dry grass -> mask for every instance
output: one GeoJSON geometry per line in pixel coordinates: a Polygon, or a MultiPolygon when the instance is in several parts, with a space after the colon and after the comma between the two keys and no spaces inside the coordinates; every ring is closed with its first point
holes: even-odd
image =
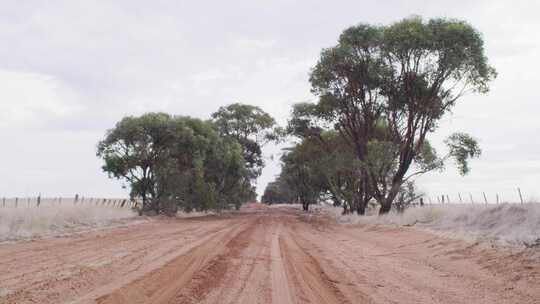
{"type": "Polygon", "coordinates": [[[392,212],[384,216],[372,215],[365,216],[349,215],[341,215],[341,208],[325,207],[339,222],[349,224],[377,224],[422,227],[446,236],[472,240],[484,240],[495,241],[506,245],[531,246],[540,246],[540,204],[536,203],[526,204],[472,205],[453,204],[449,205],[431,205],[408,209],[402,214],[392,212]]]}
{"type": "MultiPolygon", "coordinates": [[[[88,201],[85,203],[74,205],[73,199],[65,198],[61,204],[51,199],[43,199],[39,207],[29,207],[26,200],[20,200],[17,208],[12,204],[5,204],[10,207],[4,207],[0,208],[0,240],[10,240],[62,234],[67,232],[101,227],[109,225],[116,221],[133,217],[137,215],[129,208],[122,208],[92,204],[88,201]]],[[[30,204],[32,206],[36,204],[30,204]]]]}

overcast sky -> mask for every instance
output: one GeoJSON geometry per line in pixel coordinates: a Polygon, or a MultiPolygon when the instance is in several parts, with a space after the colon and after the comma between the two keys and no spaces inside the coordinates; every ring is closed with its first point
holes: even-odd
{"type": "MultiPolygon", "coordinates": [[[[484,155],[472,164],[472,174],[461,178],[454,169],[420,178],[421,188],[430,194],[472,193],[477,201],[486,192],[490,199],[498,192],[504,200],[517,200],[516,187],[520,186],[526,199],[540,198],[540,122],[538,56],[540,52],[540,1],[499,0],[473,1],[293,1],[276,0],[260,1],[10,1],[2,0],[0,7],[0,168],[0,196],[70,196],[77,192],[87,196],[121,196],[127,193],[118,182],[110,180],[100,169],[101,161],[95,157],[95,147],[106,131],[124,116],[156,111],[206,118],[220,106],[237,101],[258,105],[284,124],[294,102],[315,101],[309,90],[308,75],[322,48],[334,45],[340,32],[347,27],[362,22],[386,24],[414,14],[430,17],[453,17],[466,20],[483,33],[488,58],[500,74],[488,95],[463,97],[452,114],[445,118],[433,140],[440,149],[443,137],[455,131],[467,131],[479,139],[484,155]]],[[[268,159],[268,164],[259,182],[259,194],[279,171],[279,163],[268,159]]],[[[267,158],[280,149],[266,147],[267,158]]]]}

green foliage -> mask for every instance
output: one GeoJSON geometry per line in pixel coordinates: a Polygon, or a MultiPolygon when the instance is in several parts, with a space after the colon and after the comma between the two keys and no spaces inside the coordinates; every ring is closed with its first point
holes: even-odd
{"type": "Polygon", "coordinates": [[[398,212],[402,212],[408,207],[416,200],[422,197],[424,194],[417,191],[415,184],[411,181],[407,181],[401,185],[401,186],[395,201],[395,207],[398,212]]]}
{"type": "Polygon", "coordinates": [[[323,50],[310,76],[312,92],[320,97],[316,104],[295,104],[288,128],[289,133],[300,138],[320,138],[324,132],[334,129],[353,150],[359,165],[356,175],[358,194],[362,206],[373,197],[381,204],[381,213],[387,212],[405,183],[414,176],[443,168],[445,160],[451,157],[455,159],[462,174],[469,172],[467,160],[480,154],[476,141],[464,134],[452,136],[447,142],[450,152],[448,157],[439,158],[427,139],[428,135],[435,131],[441,118],[452,109],[458,99],[468,92],[486,93],[489,89],[488,83],[496,77],[496,71],[487,63],[481,35],[468,23],[453,19],[439,18],[427,20],[414,16],[387,26],[377,26],[362,24],[348,28],[342,33],[336,46],[323,50]]]}
{"type": "Polygon", "coordinates": [[[98,145],[97,155],[103,158],[105,163],[102,169],[112,177],[126,180],[131,186],[131,197],[141,196],[145,204],[147,198],[154,198],[157,194],[157,173],[159,166],[167,162],[169,157],[169,147],[173,144],[175,136],[170,127],[172,117],[163,113],[150,113],[139,117],[126,117],[119,122],[114,129],[108,131],[106,137],[98,145]]]}
{"type": "Polygon", "coordinates": [[[103,170],[112,177],[126,181],[131,188],[131,196],[143,198],[143,209],[173,214],[180,208],[187,211],[196,210],[202,211],[227,209],[231,206],[238,208],[240,204],[253,197],[253,190],[249,182],[249,175],[240,145],[234,140],[220,136],[211,122],[182,116],[172,116],[162,113],[150,113],[137,117],[127,117],[122,120],[112,129],[108,131],[106,137],[98,145],[97,155],[104,160],[103,170]]]}
{"type": "Polygon", "coordinates": [[[286,182],[299,202],[303,204],[304,210],[308,210],[309,205],[316,202],[320,192],[321,181],[321,177],[312,165],[311,156],[314,156],[305,150],[306,147],[298,146],[283,155],[281,159],[282,163],[282,169],[280,177],[286,182]]]}
{"type": "Polygon", "coordinates": [[[362,163],[363,167],[373,178],[377,177],[378,178],[377,182],[381,183],[391,175],[396,169],[398,164],[397,161],[397,156],[399,152],[399,147],[392,142],[386,141],[380,141],[375,139],[368,142],[366,157],[362,163]]]}
{"type": "Polygon", "coordinates": [[[420,168],[421,172],[426,172],[439,170],[439,171],[444,169],[444,159],[438,157],[436,150],[433,148],[428,140],[425,140],[419,151],[415,155],[414,163],[420,168]]]}
{"type": "Polygon", "coordinates": [[[262,146],[271,141],[278,141],[283,131],[277,127],[274,119],[267,113],[258,107],[239,103],[234,103],[227,106],[218,108],[218,111],[212,114],[213,121],[219,133],[223,136],[236,140],[242,146],[242,153],[249,169],[252,179],[257,178],[261,174],[264,163],[262,156],[262,146]]]}
{"type": "Polygon", "coordinates": [[[449,147],[449,156],[454,158],[460,174],[464,175],[469,172],[468,159],[473,158],[478,158],[481,154],[481,150],[476,139],[467,134],[463,133],[454,133],[445,140],[445,144],[449,147]]]}
{"type": "Polygon", "coordinates": [[[301,202],[305,206],[319,201],[332,200],[336,206],[343,206],[349,210],[353,204],[352,201],[355,194],[356,185],[355,172],[359,165],[355,158],[353,151],[335,131],[326,131],[316,136],[308,136],[303,138],[301,142],[286,151],[282,158],[282,170],[278,178],[267,186],[263,198],[263,202],[274,203],[278,202],[285,203],[301,202]]]}
{"type": "Polygon", "coordinates": [[[282,203],[289,204],[296,202],[297,196],[293,189],[289,185],[283,178],[279,177],[274,181],[269,183],[268,182],[260,202],[267,204],[278,204],[282,203]]]}

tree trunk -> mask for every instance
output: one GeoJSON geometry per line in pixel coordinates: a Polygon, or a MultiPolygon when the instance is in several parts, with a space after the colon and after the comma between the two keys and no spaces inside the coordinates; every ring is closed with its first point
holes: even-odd
{"type": "Polygon", "coordinates": [[[360,202],[357,206],[357,211],[358,215],[365,215],[366,204],[364,202],[360,202]]]}
{"type": "Polygon", "coordinates": [[[139,209],[139,216],[142,216],[143,215],[143,211],[144,211],[147,205],[147,202],[146,193],[144,190],[141,195],[142,197],[142,205],[139,209]]]}
{"type": "Polygon", "coordinates": [[[379,211],[379,215],[385,214],[389,212],[391,210],[392,204],[394,200],[399,192],[399,190],[400,186],[395,184],[385,198],[379,202],[381,205],[381,207],[379,211]]]}
{"type": "Polygon", "coordinates": [[[364,187],[353,193],[353,204],[351,207],[351,212],[352,212],[356,211],[358,215],[365,215],[365,211],[367,204],[366,198],[364,194],[364,187]]]}
{"type": "Polygon", "coordinates": [[[379,215],[385,214],[389,212],[391,210],[392,204],[399,193],[401,185],[402,185],[402,176],[398,177],[396,176],[389,191],[387,195],[381,199],[377,199],[381,205],[381,207],[379,211],[379,215]]]}
{"type": "Polygon", "coordinates": [[[160,205],[160,199],[153,198],[152,201],[152,206],[157,215],[159,214],[161,210],[160,205]]]}
{"type": "Polygon", "coordinates": [[[391,210],[392,200],[385,199],[381,205],[380,209],[379,210],[379,215],[387,214],[391,210]]]}
{"type": "Polygon", "coordinates": [[[348,214],[352,211],[349,210],[349,204],[348,202],[344,202],[343,205],[343,211],[342,213],[343,215],[348,214]]]}

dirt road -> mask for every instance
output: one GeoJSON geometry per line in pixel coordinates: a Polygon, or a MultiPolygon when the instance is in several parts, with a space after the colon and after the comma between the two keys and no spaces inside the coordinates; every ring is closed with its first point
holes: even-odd
{"type": "Polygon", "coordinates": [[[280,303],[540,303],[540,263],[525,253],[513,253],[440,237],[410,228],[356,227],[338,225],[320,216],[307,216],[292,208],[270,208],[254,205],[237,214],[225,216],[190,219],[159,220],[127,227],[110,229],[67,237],[0,245],[0,303],[280,303]]]}

